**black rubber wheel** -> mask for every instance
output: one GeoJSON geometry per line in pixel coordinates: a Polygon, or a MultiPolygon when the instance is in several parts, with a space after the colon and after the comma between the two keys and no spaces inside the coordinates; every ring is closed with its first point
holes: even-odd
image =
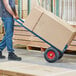
{"type": "Polygon", "coordinates": [[[63,56],[64,53],[63,53],[59,51],[58,50],[59,55],[58,60],[60,60],[63,56]]]}
{"type": "Polygon", "coordinates": [[[46,49],[45,53],[44,51],[44,56],[45,60],[51,63],[56,62],[58,60],[59,56],[59,55],[58,51],[53,48],[49,47],[51,48],[46,49]]]}

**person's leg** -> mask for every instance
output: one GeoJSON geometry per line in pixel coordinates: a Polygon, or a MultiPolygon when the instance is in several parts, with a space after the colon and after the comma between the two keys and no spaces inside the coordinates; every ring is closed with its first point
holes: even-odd
{"type": "Polygon", "coordinates": [[[5,30],[6,43],[7,48],[8,52],[8,59],[11,60],[19,60],[17,61],[21,60],[21,58],[17,56],[16,55],[14,52],[12,40],[14,28],[14,22],[13,18],[9,17],[11,18],[5,18],[5,25],[7,26],[5,30]]]}
{"type": "Polygon", "coordinates": [[[10,18],[2,18],[4,25],[5,31],[5,35],[3,39],[0,43],[0,50],[2,51],[6,46],[7,44],[7,49],[9,52],[14,51],[12,45],[12,41],[13,33],[14,21],[12,17],[10,18]]]}
{"type": "MultiPolygon", "coordinates": [[[[13,33],[14,29],[13,31],[14,27],[14,21],[12,17],[8,18],[2,18],[2,19],[4,23],[5,33],[5,35],[1,43],[0,44],[1,51],[0,50],[1,55],[2,55],[2,52],[1,52],[5,47],[7,47],[8,53],[8,59],[11,60],[16,60],[20,61],[21,59],[21,57],[16,56],[16,54],[14,52],[12,41],[13,33]]],[[[2,56],[0,57],[2,58],[2,56]]]]}
{"type": "MultiPolygon", "coordinates": [[[[1,42],[0,43],[0,51],[4,51],[3,50],[6,46],[6,36],[5,34],[1,42]]],[[[8,28],[6,26],[5,19],[2,18],[3,23],[4,25],[4,29],[8,28]]]]}
{"type": "Polygon", "coordinates": [[[6,47],[5,37],[5,35],[3,39],[0,43],[0,59],[5,59],[5,56],[3,55],[2,54],[3,49],[6,47]]]}
{"type": "Polygon", "coordinates": [[[14,21],[12,17],[8,18],[3,18],[4,20],[5,33],[5,40],[8,52],[13,52],[13,50],[14,52],[12,43],[13,31],[14,25],[14,21]]]}
{"type": "MultiPolygon", "coordinates": [[[[3,48],[4,49],[6,46],[6,35],[5,35],[0,43],[0,59],[4,59],[6,57],[2,55],[3,48]]],[[[2,20],[4,24],[5,25],[5,22],[3,18],[2,20]]],[[[6,27],[6,26],[4,26],[4,30],[6,27]]]]}
{"type": "Polygon", "coordinates": [[[10,18],[2,18],[2,20],[4,24],[5,31],[5,35],[3,39],[0,43],[0,55],[2,59],[2,51],[7,45],[7,50],[10,52],[14,51],[12,46],[12,42],[13,30],[14,25],[13,22],[14,24],[13,19],[12,17],[10,18]]]}
{"type": "Polygon", "coordinates": [[[4,51],[3,50],[6,46],[6,44],[5,35],[0,43],[0,51],[4,51]]]}

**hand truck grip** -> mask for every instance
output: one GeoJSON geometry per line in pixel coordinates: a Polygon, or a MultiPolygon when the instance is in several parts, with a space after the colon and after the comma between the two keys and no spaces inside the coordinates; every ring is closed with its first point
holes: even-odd
{"type": "Polygon", "coordinates": [[[21,24],[25,22],[23,20],[19,18],[20,19],[15,19],[14,17],[14,21],[15,21],[21,25],[23,25],[21,24]]]}
{"type": "Polygon", "coordinates": [[[19,23],[23,22],[21,23],[25,23],[24,22],[21,18],[17,19],[14,18],[14,22],[15,21],[19,23]],[[21,21],[21,22],[20,22],[20,21],[21,21]]]}
{"type": "Polygon", "coordinates": [[[20,17],[19,19],[20,21],[24,23],[24,22],[20,17]]]}

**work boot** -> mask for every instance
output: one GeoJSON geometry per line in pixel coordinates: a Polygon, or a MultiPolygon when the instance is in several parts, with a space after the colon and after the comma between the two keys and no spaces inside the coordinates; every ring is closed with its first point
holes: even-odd
{"type": "Polygon", "coordinates": [[[19,58],[15,53],[11,52],[9,52],[8,59],[8,60],[12,60],[21,61],[22,60],[20,56],[19,58]]]}
{"type": "Polygon", "coordinates": [[[2,55],[2,51],[0,51],[0,59],[5,59],[5,56],[2,55]]]}

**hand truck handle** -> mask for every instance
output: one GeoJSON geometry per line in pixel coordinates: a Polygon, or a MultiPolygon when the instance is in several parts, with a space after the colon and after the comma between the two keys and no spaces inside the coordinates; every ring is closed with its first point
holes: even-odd
{"type": "Polygon", "coordinates": [[[19,20],[23,23],[25,22],[20,18],[17,20],[19,20]]]}
{"type": "Polygon", "coordinates": [[[20,24],[25,23],[24,22],[21,18],[17,19],[14,18],[14,21],[18,22],[20,24]],[[22,23],[21,23],[21,22],[22,22],[22,23]]]}
{"type": "Polygon", "coordinates": [[[14,18],[14,22],[15,21],[21,25],[23,25],[21,24],[25,22],[21,19],[22,18],[16,19],[14,18]]]}

